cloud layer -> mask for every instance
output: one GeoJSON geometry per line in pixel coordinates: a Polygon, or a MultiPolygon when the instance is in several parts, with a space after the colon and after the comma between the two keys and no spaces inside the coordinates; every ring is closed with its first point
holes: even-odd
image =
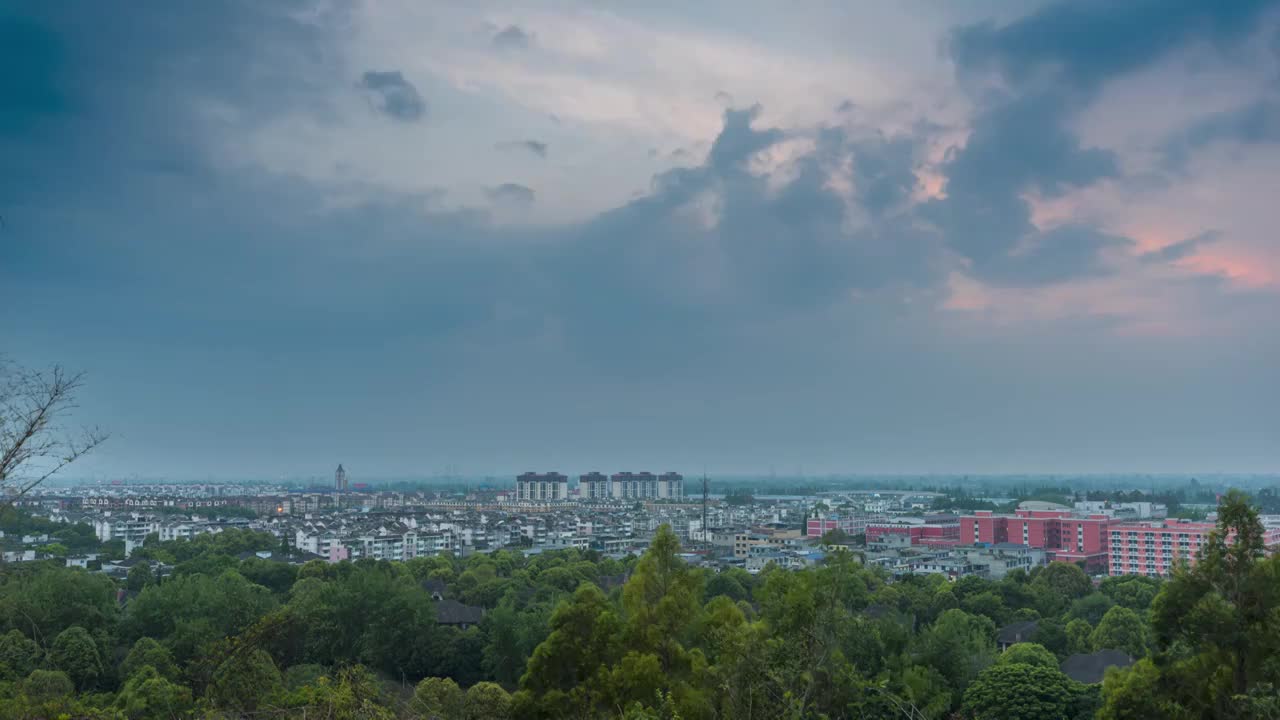
{"type": "Polygon", "coordinates": [[[1280,339],[1269,320],[1280,307],[1280,253],[1271,237],[1269,178],[1279,169],[1277,12],[1272,3],[1048,3],[996,18],[910,4],[866,18],[838,3],[746,21],[714,2],[699,10],[721,23],[653,8],[622,15],[553,5],[518,17],[499,8],[437,8],[409,2],[357,9],[300,1],[283,7],[231,1],[192,15],[159,3],[131,19],[92,9],[41,8],[0,16],[3,61],[0,155],[14,171],[0,181],[0,211],[9,223],[0,250],[0,320],[19,359],[84,365],[103,381],[86,407],[119,415],[127,437],[97,467],[104,473],[304,473],[334,452],[374,473],[428,472],[449,463],[497,473],[529,465],[707,464],[728,470],[761,470],[772,464],[828,471],[1264,470],[1280,462],[1263,429],[1279,421],[1272,364],[1280,339]],[[823,52],[846,33],[876,53],[823,52]],[[1133,96],[1177,109],[1157,117],[1125,103],[1133,96]]]}

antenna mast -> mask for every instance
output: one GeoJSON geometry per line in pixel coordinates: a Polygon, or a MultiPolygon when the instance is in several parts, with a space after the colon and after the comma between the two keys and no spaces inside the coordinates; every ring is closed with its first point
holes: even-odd
{"type": "Polygon", "coordinates": [[[711,539],[709,534],[708,519],[708,480],[707,475],[704,470],[702,481],[702,526],[704,541],[709,547],[711,543],[711,539]]]}

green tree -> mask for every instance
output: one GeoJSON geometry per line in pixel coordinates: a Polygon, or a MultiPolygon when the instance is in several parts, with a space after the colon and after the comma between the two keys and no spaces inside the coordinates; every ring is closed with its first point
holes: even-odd
{"type": "Polygon", "coordinates": [[[19,686],[21,696],[12,708],[6,708],[10,703],[0,703],[0,712],[12,709],[12,717],[22,719],[20,720],[70,717],[75,704],[74,699],[75,686],[64,672],[36,669],[19,686]]]}
{"type": "Polygon", "coordinates": [[[1072,715],[1080,692],[1078,685],[1056,669],[1019,663],[995,665],[981,672],[963,695],[963,712],[976,720],[1044,720],[1052,718],[1066,718],[1072,715]]]}
{"type": "Polygon", "coordinates": [[[745,571],[735,572],[736,568],[717,573],[711,577],[707,584],[704,600],[709,601],[716,596],[725,596],[736,602],[748,599],[748,592],[740,575],[748,575],[745,571]]]}
{"type": "Polygon", "coordinates": [[[123,679],[128,679],[140,671],[144,666],[151,666],[160,676],[169,680],[177,680],[180,673],[169,650],[152,638],[146,637],[139,639],[128,652],[121,666],[121,675],[123,679]]]}
{"type": "Polygon", "coordinates": [[[126,580],[126,588],[131,591],[139,592],[144,588],[154,582],[153,573],[149,563],[142,562],[135,565],[128,572],[126,580]]]}
{"type": "Polygon", "coordinates": [[[241,650],[233,653],[219,665],[214,673],[208,691],[209,698],[215,707],[243,714],[254,712],[265,702],[280,692],[283,686],[281,674],[270,656],[261,649],[241,650]]]}
{"type": "Polygon", "coordinates": [[[1067,619],[1083,619],[1095,627],[1103,617],[1115,604],[1106,594],[1095,592],[1076,600],[1072,603],[1066,615],[1067,619]]]}
{"type": "Polygon", "coordinates": [[[116,699],[116,707],[123,715],[131,720],[169,720],[186,716],[194,709],[192,694],[189,688],[175,683],[159,674],[154,667],[148,665],[143,667],[126,681],[116,699]]]}
{"type": "Polygon", "coordinates": [[[396,714],[385,706],[382,689],[374,675],[360,664],[338,671],[333,678],[322,676],[313,683],[306,684],[284,697],[281,702],[287,707],[287,717],[318,718],[329,720],[395,720],[396,714]]]}
{"type": "Polygon", "coordinates": [[[104,575],[75,568],[46,568],[36,572],[12,573],[0,586],[0,630],[18,629],[45,646],[60,633],[69,627],[76,626],[106,633],[114,631],[119,615],[115,584],[104,575]]]}
{"type": "Polygon", "coordinates": [[[999,665],[1018,664],[1023,664],[1054,669],[1058,669],[1059,663],[1055,655],[1042,646],[1035,643],[1023,642],[1012,645],[996,658],[995,664],[999,665]]]}
{"type": "Polygon", "coordinates": [[[981,671],[993,662],[996,652],[994,639],[995,625],[986,617],[971,615],[959,609],[944,611],[935,623],[921,634],[918,642],[920,661],[936,670],[945,678],[952,689],[957,694],[963,691],[981,671]]]}
{"type": "Polygon", "coordinates": [[[489,682],[481,682],[472,686],[466,691],[464,701],[464,720],[511,720],[511,699],[507,691],[495,683],[489,682]]]}
{"type": "Polygon", "coordinates": [[[1158,579],[1139,576],[1112,576],[1104,579],[1099,586],[1099,590],[1117,604],[1139,612],[1147,611],[1159,590],[1162,584],[1158,579]]]}
{"type": "Polygon", "coordinates": [[[1070,654],[1069,643],[1063,624],[1056,619],[1045,619],[1039,621],[1036,629],[1031,638],[1032,641],[1043,646],[1060,659],[1064,658],[1070,654]]]}
{"type": "Polygon", "coordinates": [[[1090,636],[1090,642],[1094,650],[1111,649],[1123,650],[1132,657],[1140,658],[1146,655],[1148,650],[1148,634],[1146,625],[1136,612],[1125,607],[1116,606],[1109,609],[1090,636]]]}
{"type": "Polygon", "coordinates": [[[83,628],[74,626],[65,630],[56,637],[49,651],[49,662],[56,669],[64,672],[81,691],[95,687],[104,671],[103,665],[96,644],[90,634],[83,628]]]}
{"type": "Polygon", "coordinates": [[[416,716],[428,720],[462,720],[464,711],[464,694],[455,681],[449,678],[430,677],[419,682],[415,689],[411,707],[416,716]]]}
{"type": "Polygon", "coordinates": [[[1071,563],[1061,562],[1052,562],[1037,573],[1030,585],[1037,598],[1037,605],[1041,615],[1046,617],[1059,614],[1063,608],[1072,601],[1085,596],[1094,589],[1089,578],[1081,568],[1071,563]]]}
{"type": "Polygon", "coordinates": [[[1280,616],[1274,609],[1280,606],[1280,559],[1265,557],[1263,526],[1245,494],[1233,489],[1225,495],[1218,508],[1218,525],[1203,548],[1200,559],[1192,567],[1178,567],[1152,603],[1151,614],[1162,684],[1170,698],[1192,713],[1226,715],[1229,698],[1248,696],[1252,685],[1260,680],[1280,679],[1280,670],[1272,659],[1280,652],[1280,616]]]}
{"type": "Polygon", "coordinates": [[[1183,709],[1165,699],[1165,691],[1161,686],[1160,673],[1150,659],[1144,659],[1125,669],[1111,669],[1106,673],[1102,686],[1102,707],[1097,716],[1099,720],[1171,720],[1194,717],[1183,709]]]}
{"type": "Polygon", "coordinates": [[[620,655],[619,641],[623,625],[599,587],[584,584],[552,613],[549,636],[535,649],[519,685],[537,700],[545,713],[551,717],[585,716],[593,710],[606,689],[602,685],[601,671],[613,664],[620,655]]]}
{"type": "Polygon", "coordinates": [[[986,616],[998,625],[1002,625],[1007,619],[1009,614],[1000,595],[988,590],[967,597],[962,603],[962,608],[972,614],[986,616]]]}
{"type": "Polygon", "coordinates": [[[622,603],[625,620],[628,647],[641,652],[650,652],[658,657],[664,673],[687,671],[689,661],[683,643],[691,627],[691,621],[698,612],[702,595],[701,574],[694,571],[679,557],[680,547],[678,538],[667,524],[657,530],[648,550],[637,564],[631,577],[623,588],[622,603]]]}
{"type": "Polygon", "coordinates": [[[1082,619],[1075,619],[1066,624],[1065,631],[1067,650],[1069,654],[1090,653],[1093,649],[1092,635],[1093,629],[1088,622],[1082,619]]]}
{"type": "Polygon", "coordinates": [[[145,636],[160,640],[170,648],[177,662],[182,663],[206,654],[214,642],[240,633],[269,611],[275,603],[268,589],[251,583],[234,571],[228,571],[214,577],[199,574],[174,577],[161,584],[148,586],[129,603],[122,630],[123,639],[129,643],[145,636]]]}
{"type": "Polygon", "coordinates": [[[16,629],[0,636],[0,680],[17,680],[25,677],[36,667],[40,657],[40,647],[16,629]]]}

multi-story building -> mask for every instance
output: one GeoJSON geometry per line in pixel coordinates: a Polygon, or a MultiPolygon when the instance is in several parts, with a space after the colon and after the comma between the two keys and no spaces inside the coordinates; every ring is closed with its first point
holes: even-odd
{"type": "Polygon", "coordinates": [[[1020,510],[1011,515],[997,515],[989,511],[979,511],[960,520],[960,543],[968,545],[981,543],[991,545],[1009,543],[1047,550],[1053,559],[1084,563],[1086,569],[1102,571],[1107,567],[1108,543],[1108,528],[1115,520],[1104,515],[1075,516],[1071,510],[1020,510]]]}
{"type": "Polygon", "coordinates": [[[658,477],[656,489],[656,496],[660,499],[680,499],[684,498],[683,477],[681,474],[673,472],[667,472],[658,477]]]}
{"type": "Polygon", "coordinates": [[[869,520],[874,519],[864,515],[829,515],[823,518],[809,518],[806,523],[806,536],[811,537],[819,537],[833,530],[840,530],[851,536],[865,533],[869,520]]]}
{"type": "Polygon", "coordinates": [[[95,520],[93,524],[96,536],[102,543],[114,540],[124,540],[128,543],[142,544],[147,535],[160,532],[161,524],[155,516],[130,513],[131,514],[113,515],[107,514],[95,520]]]}
{"type": "MultiPolygon", "coordinates": [[[[1111,525],[1110,532],[1109,575],[1136,574],[1150,576],[1164,576],[1170,574],[1175,563],[1181,559],[1191,563],[1207,543],[1211,532],[1216,528],[1216,523],[1172,520],[1152,522],[1128,522],[1111,525]]],[[[1264,531],[1264,544],[1269,548],[1280,546],[1280,527],[1266,527],[1264,531]]],[[[1233,536],[1228,536],[1228,543],[1234,540],[1233,536]]]]}
{"type": "Polygon", "coordinates": [[[616,499],[647,499],[656,497],[656,478],[651,472],[643,472],[635,473],[627,471],[616,473],[611,476],[611,498],[616,499]]]}
{"type": "Polygon", "coordinates": [[[517,490],[516,494],[517,500],[539,502],[568,500],[568,476],[557,472],[550,472],[544,473],[526,472],[518,476],[516,486],[517,490]]]}
{"type": "Polygon", "coordinates": [[[903,518],[902,519],[867,522],[864,531],[868,542],[877,542],[887,536],[896,535],[906,536],[912,545],[920,545],[930,547],[945,547],[960,544],[960,521],[928,522],[923,520],[903,518]]]}
{"type": "Polygon", "coordinates": [[[579,476],[579,500],[606,500],[611,498],[609,478],[601,472],[590,472],[579,476]]]}
{"type": "Polygon", "coordinates": [[[393,534],[361,537],[354,540],[351,555],[353,559],[368,558],[379,560],[408,560],[413,558],[436,555],[454,549],[452,535],[448,533],[420,533],[411,531],[401,534],[393,534]]]}

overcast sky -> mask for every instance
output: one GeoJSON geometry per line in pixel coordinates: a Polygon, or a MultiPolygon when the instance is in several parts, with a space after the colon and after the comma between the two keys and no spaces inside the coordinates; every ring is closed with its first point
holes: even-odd
{"type": "Polygon", "coordinates": [[[614,3],[270,2],[3,3],[0,20],[0,350],[26,365],[59,362],[90,373],[79,416],[113,431],[112,442],[78,471],[90,477],[320,476],[342,461],[355,478],[457,471],[491,475],[524,469],[839,472],[1280,471],[1280,6],[1263,2],[678,2],[614,3]]]}

